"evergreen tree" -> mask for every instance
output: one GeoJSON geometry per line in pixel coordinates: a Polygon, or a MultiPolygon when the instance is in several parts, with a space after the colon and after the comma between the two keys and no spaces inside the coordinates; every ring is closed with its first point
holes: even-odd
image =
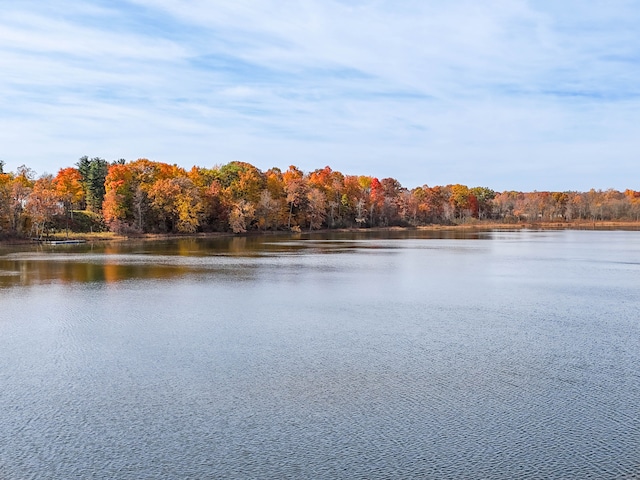
{"type": "Polygon", "coordinates": [[[76,164],[80,173],[82,178],[82,182],[86,197],[86,208],[94,212],[100,212],[105,194],[105,179],[108,171],[109,163],[104,159],[97,157],[90,159],[86,156],[82,156],[76,164]]]}

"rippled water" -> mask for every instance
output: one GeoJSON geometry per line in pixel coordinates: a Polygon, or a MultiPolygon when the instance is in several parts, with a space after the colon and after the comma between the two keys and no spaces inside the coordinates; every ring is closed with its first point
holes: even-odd
{"type": "Polygon", "coordinates": [[[638,478],[640,471],[640,232],[505,231],[467,234],[388,233],[384,236],[348,235],[181,240],[100,246],[62,246],[0,251],[0,479],[56,478],[498,478],[638,478]]]}

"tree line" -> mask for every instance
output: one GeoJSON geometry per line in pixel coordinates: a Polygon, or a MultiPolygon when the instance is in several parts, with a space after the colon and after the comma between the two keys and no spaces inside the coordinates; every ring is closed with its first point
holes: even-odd
{"type": "Polygon", "coordinates": [[[640,220],[640,191],[592,190],[585,192],[528,192],[506,191],[499,193],[485,187],[470,187],[458,184],[407,189],[395,179],[343,174],[326,167],[306,173],[292,165],[287,170],[272,168],[264,172],[249,163],[236,161],[212,168],[194,167],[190,169],[146,159],[109,161],[83,156],[74,166],[60,169],[55,176],[46,174],[37,177],[34,171],[23,165],[14,172],[4,172],[4,163],[0,160],[0,236],[27,236],[40,238],[54,231],[111,231],[119,234],[271,231],[284,230],[302,231],[329,228],[416,226],[435,224],[453,225],[480,219],[507,223],[532,222],[640,220]]]}

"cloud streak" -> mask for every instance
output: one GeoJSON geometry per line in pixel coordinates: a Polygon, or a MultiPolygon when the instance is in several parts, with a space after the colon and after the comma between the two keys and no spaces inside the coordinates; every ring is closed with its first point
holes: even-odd
{"type": "Polygon", "coordinates": [[[638,2],[533,2],[509,0],[433,2],[370,0],[243,1],[214,3],[201,0],[70,1],[5,2],[0,27],[0,101],[0,157],[13,169],[23,162],[41,173],[72,164],[82,155],[132,159],[142,156],[172,163],[209,166],[235,160],[249,161],[263,169],[294,164],[306,170],[328,165],[346,173],[396,177],[407,187],[458,182],[501,189],[538,189],[639,188],[629,182],[640,177],[638,115],[640,111],[640,44],[635,31],[640,15],[638,2]]]}

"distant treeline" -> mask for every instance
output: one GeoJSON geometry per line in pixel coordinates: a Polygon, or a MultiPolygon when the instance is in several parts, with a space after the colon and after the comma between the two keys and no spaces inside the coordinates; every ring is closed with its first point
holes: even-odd
{"type": "Polygon", "coordinates": [[[585,192],[496,192],[486,187],[468,187],[460,184],[430,187],[426,185],[409,190],[392,178],[346,175],[327,167],[306,173],[292,165],[285,171],[274,167],[264,172],[246,162],[234,162],[211,168],[194,167],[188,171],[178,166],[147,160],[109,162],[101,158],[84,157],[79,159],[75,166],[61,169],[56,176],[45,175],[38,178],[30,168],[21,165],[15,172],[5,172],[0,160],[0,236],[22,236],[41,237],[51,232],[67,229],[80,232],[109,230],[121,234],[152,233],[185,233],[227,231],[238,233],[249,231],[306,230],[361,227],[416,226],[435,224],[458,224],[478,219],[509,223],[525,222],[608,221],[640,220],[640,191],[592,190],[585,192]]]}

